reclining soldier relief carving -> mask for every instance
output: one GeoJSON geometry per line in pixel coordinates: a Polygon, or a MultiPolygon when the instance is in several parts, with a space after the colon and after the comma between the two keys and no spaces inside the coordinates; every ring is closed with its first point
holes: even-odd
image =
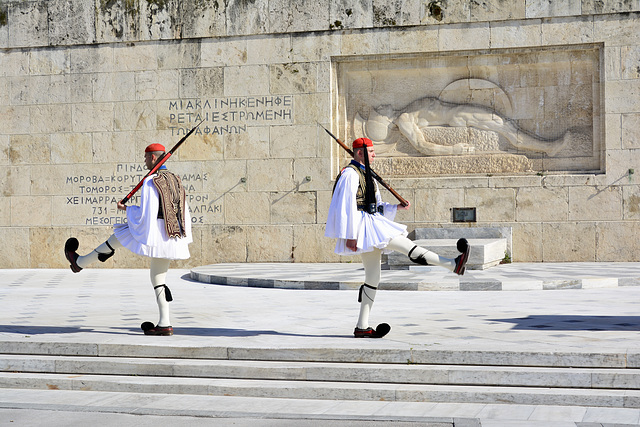
{"type": "Polygon", "coordinates": [[[514,149],[542,153],[552,158],[565,147],[572,137],[573,133],[567,130],[557,138],[545,138],[518,127],[515,121],[485,106],[474,104],[463,104],[445,101],[436,97],[421,97],[398,110],[387,104],[374,106],[370,111],[366,121],[358,111],[354,120],[354,134],[361,134],[374,141],[378,154],[390,154],[402,137],[420,153],[427,156],[460,155],[473,154],[477,152],[476,145],[466,142],[446,143],[430,136],[428,131],[433,129],[460,128],[471,128],[480,131],[490,131],[502,136],[514,149]]]}

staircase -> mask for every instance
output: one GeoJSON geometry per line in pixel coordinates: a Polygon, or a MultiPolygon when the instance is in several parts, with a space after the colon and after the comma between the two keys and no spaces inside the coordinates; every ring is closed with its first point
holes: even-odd
{"type": "Polygon", "coordinates": [[[282,349],[194,347],[166,347],[143,345],[96,345],[41,343],[36,346],[19,343],[4,342],[0,348],[0,389],[58,391],[74,391],[77,396],[91,392],[128,393],[141,396],[150,394],[288,399],[318,401],[491,403],[502,404],[576,406],[615,408],[640,408],[640,370],[628,367],[621,354],[594,354],[582,358],[570,353],[450,352],[442,353],[425,350],[413,352],[358,349],[282,349]]]}

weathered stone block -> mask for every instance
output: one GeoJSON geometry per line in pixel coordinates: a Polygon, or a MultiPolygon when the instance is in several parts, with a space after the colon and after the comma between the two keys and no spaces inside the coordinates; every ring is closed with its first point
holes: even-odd
{"type": "Polygon", "coordinates": [[[236,134],[225,135],[224,140],[224,157],[227,159],[259,159],[269,157],[269,127],[256,126],[247,128],[247,132],[243,132],[236,134]]]}
{"type": "Polygon", "coordinates": [[[488,23],[471,23],[467,24],[461,24],[441,27],[438,36],[438,50],[442,51],[453,50],[486,49],[490,47],[490,40],[491,32],[488,23]]]}
{"type": "Polygon", "coordinates": [[[73,131],[77,132],[114,131],[114,105],[111,103],[88,103],[74,105],[72,109],[73,131]]]}
{"type": "Polygon", "coordinates": [[[68,105],[52,104],[54,105],[41,105],[35,106],[30,109],[31,119],[33,124],[32,129],[32,133],[42,133],[46,134],[50,133],[54,135],[63,132],[69,132],[72,130],[71,111],[71,107],[68,105]]]}
{"type": "Polygon", "coordinates": [[[530,2],[526,2],[525,8],[526,18],[541,18],[550,17],[569,16],[580,15],[582,12],[582,0],[568,0],[563,2],[542,1],[530,2]]]}
{"type": "Polygon", "coordinates": [[[11,226],[47,226],[51,225],[52,211],[52,202],[50,197],[42,196],[15,196],[11,198],[11,226]]]}
{"type": "Polygon", "coordinates": [[[14,135],[10,138],[9,157],[12,164],[19,165],[36,164],[49,163],[51,155],[50,139],[48,135],[14,135]]]}
{"type": "Polygon", "coordinates": [[[311,263],[324,262],[340,262],[342,258],[334,253],[336,240],[324,237],[325,227],[323,223],[318,224],[300,225],[294,225],[293,260],[295,262],[311,263]]]}
{"type": "Polygon", "coordinates": [[[629,252],[636,253],[640,250],[640,229],[634,224],[630,222],[601,222],[596,224],[596,237],[597,241],[596,256],[596,261],[603,262],[618,262],[627,259],[629,252]]]}
{"type": "Polygon", "coordinates": [[[226,34],[227,30],[225,15],[225,2],[221,0],[215,0],[206,2],[202,2],[198,0],[186,0],[180,2],[181,6],[181,22],[183,37],[194,38],[218,36],[222,36],[226,34]]]}
{"type": "Polygon", "coordinates": [[[21,2],[12,4],[8,11],[8,20],[11,24],[8,29],[8,39],[9,47],[23,47],[47,45],[49,43],[48,22],[48,10],[47,3],[39,2],[21,2]]]}
{"type": "Polygon", "coordinates": [[[247,228],[247,262],[292,262],[294,249],[293,240],[293,226],[252,226],[247,228]]]}
{"type": "Polygon", "coordinates": [[[569,220],[576,221],[607,220],[618,220],[622,219],[622,191],[620,187],[609,187],[605,188],[589,187],[573,187],[569,189],[569,220]]]}
{"type": "Polygon", "coordinates": [[[325,190],[333,188],[333,177],[329,174],[330,168],[330,162],[328,158],[323,159],[311,158],[299,158],[294,160],[294,181],[300,191],[306,191],[325,190]],[[311,180],[307,180],[308,176],[311,180]]]}
{"type": "Polygon", "coordinates": [[[202,228],[202,255],[203,263],[213,263],[246,262],[247,258],[247,244],[246,228],[241,226],[215,226],[202,228]]]}
{"type": "Polygon", "coordinates": [[[261,95],[269,94],[270,71],[268,65],[248,65],[250,66],[224,67],[224,96],[238,96],[261,95]],[[247,81],[251,81],[251,84],[247,84],[247,81]]]}
{"type": "Polygon", "coordinates": [[[636,149],[640,148],[640,113],[633,113],[629,114],[622,114],[622,147],[620,148],[627,149],[636,149]]]}
{"type": "Polygon", "coordinates": [[[114,104],[114,127],[116,131],[127,130],[154,130],[157,126],[157,114],[155,102],[143,101],[145,102],[119,102],[114,104]]]}
{"type": "Polygon", "coordinates": [[[542,228],[543,250],[543,262],[591,262],[596,261],[596,225],[591,222],[568,222],[566,223],[543,223],[542,228]]]}
{"type": "Polygon", "coordinates": [[[225,224],[268,224],[270,220],[270,204],[268,194],[263,192],[236,192],[226,194],[224,198],[225,210],[225,224]]]}
{"type": "Polygon", "coordinates": [[[207,183],[203,188],[204,191],[213,191],[222,193],[233,192],[246,192],[247,188],[246,184],[240,180],[247,177],[247,166],[246,161],[240,160],[227,160],[225,161],[209,161],[202,165],[202,172],[207,175],[207,183]]]}
{"type": "Polygon", "coordinates": [[[2,227],[0,230],[0,238],[4,242],[21,242],[21,244],[4,245],[0,245],[0,264],[5,268],[24,268],[25,265],[30,265],[29,228],[23,227],[2,227]]]}
{"type": "Polygon", "coordinates": [[[442,222],[446,223],[452,221],[452,214],[451,209],[457,207],[465,207],[464,196],[466,192],[462,189],[442,189],[444,190],[432,189],[422,190],[418,189],[415,194],[415,198],[412,202],[412,207],[415,212],[416,220],[420,222],[442,222]]]}
{"type": "Polygon", "coordinates": [[[540,221],[544,222],[551,221],[566,221],[568,217],[569,204],[568,199],[568,190],[563,188],[556,188],[542,187],[540,188],[532,187],[520,188],[517,190],[516,201],[516,219],[520,222],[533,222],[540,221]]]}
{"type": "Polygon", "coordinates": [[[48,2],[49,42],[53,45],[89,44],[95,42],[95,18],[96,12],[94,3],[81,0],[56,0],[48,2]]]}
{"type": "Polygon", "coordinates": [[[290,159],[269,159],[267,160],[249,160],[247,164],[248,171],[247,174],[247,184],[250,191],[289,191],[295,188],[295,184],[293,180],[293,161],[290,159]]]}
{"type": "Polygon", "coordinates": [[[270,193],[271,213],[271,224],[293,224],[316,223],[316,200],[315,193],[311,192],[289,192],[285,193],[270,193]]]}
{"type": "Polygon", "coordinates": [[[640,189],[636,186],[623,186],[623,219],[628,220],[634,220],[640,219],[640,189]]]}
{"type": "Polygon", "coordinates": [[[465,192],[465,207],[477,207],[477,220],[481,222],[491,219],[491,221],[500,221],[513,222],[515,219],[515,189],[502,189],[479,188],[475,189],[470,189],[465,192]]]}
{"type": "Polygon", "coordinates": [[[316,157],[316,148],[317,142],[316,138],[317,132],[317,126],[310,125],[306,126],[297,125],[295,126],[279,126],[271,128],[271,134],[270,153],[273,158],[293,158],[316,157]]]}
{"type": "Polygon", "coordinates": [[[0,168],[0,188],[4,197],[26,195],[30,194],[31,171],[30,168],[22,167],[7,167],[5,168],[0,168]]]}
{"type": "Polygon", "coordinates": [[[157,49],[158,69],[175,70],[187,68],[196,68],[201,66],[202,40],[198,39],[193,40],[189,39],[186,40],[168,41],[162,44],[158,44],[157,49]]]}
{"type": "MultiPolygon", "coordinates": [[[[213,68],[227,66],[241,66],[247,64],[248,54],[247,40],[242,39],[236,40],[230,40],[215,38],[213,39],[203,39],[201,46],[201,66],[213,68]]],[[[264,62],[259,63],[264,65],[264,62]]]]}

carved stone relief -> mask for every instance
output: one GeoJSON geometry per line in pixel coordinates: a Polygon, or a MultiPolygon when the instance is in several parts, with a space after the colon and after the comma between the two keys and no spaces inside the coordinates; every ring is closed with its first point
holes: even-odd
{"type": "Polygon", "coordinates": [[[336,63],[337,93],[334,97],[338,129],[348,142],[363,135],[374,141],[377,155],[377,171],[397,176],[485,173],[489,174],[582,171],[601,171],[600,50],[598,46],[574,46],[550,49],[524,49],[469,53],[427,54],[386,57],[341,59],[336,63]]]}

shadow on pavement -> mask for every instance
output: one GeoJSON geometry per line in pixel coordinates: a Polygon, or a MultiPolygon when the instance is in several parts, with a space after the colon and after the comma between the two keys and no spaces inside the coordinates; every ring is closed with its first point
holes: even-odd
{"type": "Polygon", "coordinates": [[[499,322],[512,323],[515,325],[513,329],[524,330],[560,330],[565,331],[569,330],[584,331],[636,331],[640,330],[640,316],[592,316],[570,315],[533,315],[528,317],[505,319],[489,319],[492,321],[499,322]]]}

